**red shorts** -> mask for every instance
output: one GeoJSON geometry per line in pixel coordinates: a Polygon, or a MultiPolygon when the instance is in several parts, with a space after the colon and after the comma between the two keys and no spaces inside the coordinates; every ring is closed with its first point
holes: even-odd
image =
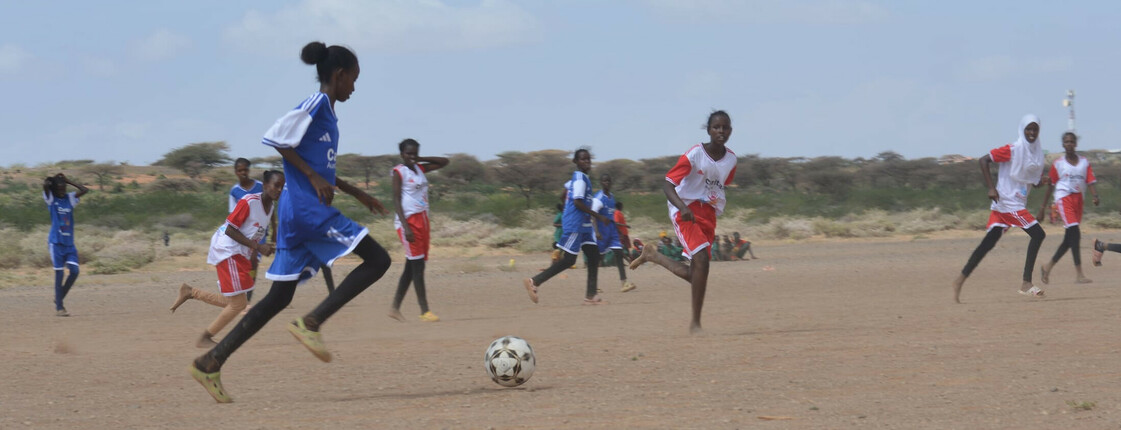
{"type": "Polygon", "coordinates": [[[429,232],[429,222],[426,211],[407,216],[406,222],[413,234],[414,238],[414,242],[408,242],[405,238],[404,233],[402,228],[398,228],[397,232],[405,251],[406,258],[409,260],[427,260],[427,255],[429,248],[430,237],[429,232]]]}
{"type": "Polygon", "coordinates": [[[679,212],[675,213],[671,220],[677,236],[683,247],[683,256],[690,259],[699,251],[706,248],[711,258],[711,245],[715,239],[716,215],[714,206],[696,201],[687,206],[694,215],[694,221],[690,222],[681,220],[679,212]]]}
{"type": "Polygon", "coordinates": [[[254,280],[250,274],[251,266],[249,259],[239,254],[224,260],[216,265],[218,280],[221,292],[225,296],[234,296],[245,293],[254,289],[254,280]]]}
{"type": "Polygon", "coordinates": [[[986,231],[988,231],[996,227],[1002,228],[1006,230],[1011,227],[1018,227],[1026,229],[1038,223],[1028,210],[1022,209],[1018,211],[1011,213],[992,211],[989,218],[986,231]]]}
{"type": "Polygon", "coordinates": [[[1056,203],[1058,211],[1065,227],[1069,227],[1079,225],[1082,217],[1083,211],[1084,201],[1082,193],[1073,193],[1062,198],[1056,203]]]}

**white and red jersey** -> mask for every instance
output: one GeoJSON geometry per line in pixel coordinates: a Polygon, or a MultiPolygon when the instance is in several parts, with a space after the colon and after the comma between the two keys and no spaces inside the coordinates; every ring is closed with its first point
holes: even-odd
{"type": "Polygon", "coordinates": [[[239,243],[226,235],[226,230],[231,227],[237,229],[252,242],[258,242],[267,232],[273,207],[275,207],[275,201],[272,206],[266,209],[261,201],[261,193],[246,195],[239,200],[234,210],[227,218],[225,223],[219,227],[212,237],[207,260],[208,264],[215,265],[235,255],[241,255],[249,259],[254,253],[250,248],[239,243]]]}
{"type": "Polygon", "coordinates": [[[1026,208],[1029,188],[1034,184],[1019,182],[1011,176],[1011,145],[1005,145],[991,150],[989,154],[993,162],[998,163],[998,179],[996,187],[1000,199],[991,204],[991,210],[1003,213],[1014,213],[1026,208]]]}
{"type": "Polygon", "coordinates": [[[1078,163],[1074,165],[1070,164],[1065,155],[1052,163],[1049,175],[1051,183],[1055,186],[1054,195],[1054,201],[1057,202],[1068,195],[1082,193],[1086,185],[1093,184],[1096,180],[1089,162],[1084,156],[1078,156],[1078,163]]]}
{"type": "MultiPolygon", "coordinates": [[[[726,203],[725,192],[725,187],[732,182],[736,168],[737,158],[735,154],[730,148],[726,148],[726,154],[719,160],[713,160],[706,151],[704,144],[697,144],[684,153],[666,175],[666,180],[674,184],[676,192],[686,205],[699,201],[714,206],[717,216],[722,213],[726,203]]],[[[675,206],[669,204],[670,216],[672,220],[678,210],[675,206]]]]}
{"type": "MultiPolygon", "coordinates": [[[[393,167],[392,174],[400,177],[401,181],[401,194],[400,198],[403,214],[407,218],[414,214],[428,211],[428,190],[429,184],[425,175],[425,165],[419,164],[414,165],[416,170],[409,168],[402,164],[393,167]]],[[[401,228],[401,221],[395,214],[395,228],[401,228]]]]}

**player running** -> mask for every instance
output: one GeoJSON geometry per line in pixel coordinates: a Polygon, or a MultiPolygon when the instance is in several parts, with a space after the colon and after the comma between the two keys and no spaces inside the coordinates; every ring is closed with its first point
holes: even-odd
{"type": "Polygon", "coordinates": [[[354,90],[354,84],[360,73],[359,63],[353,52],[342,46],[328,46],[320,42],[311,42],[302,49],[301,60],[316,67],[320,89],[274,123],[264,136],[263,143],[276,149],[283,158],[286,189],[280,198],[277,210],[279,226],[276,255],[266,275],[273,283],[267,295],[212,349],[192,362],[190,372],[217,402],[223,403],[232,401],[223,388],[220,379],[220,368],[236,350],[290,303],[298,283],[311,277],[323,266],[330,266],[339,258],[353,252],[363,260],[317,307],[288,325],[286,329],[320,360],[330,363],[331,355],[323,343],[320,326],[343,306],[384,275],[391,263],[388,253],[369,235],[366,228],[348,218],[331,205],[336,189],[352,195],[372,213],[389,214],[380,202],[357,187],[336,177],[336,157],[340,135],[334,103],[347,101],[354,90]]]}
{"type": "Polygon", "coordinates": [[[177,299],[169,309],[173,312],[189,299],[196,299],[224,309],[195,342],[198,348],[211,348],[217,344],[212,338],[248,306],[248,293],[255,288],[255,280],[251,273],[250,259],[259,254],[266,256],[273,255],[274,244],[262,243],[258,240],[267,235],[276,201],[282,192],[285,180],[282,172],[274,170],[264,171],[264,185],[261,193],[246,194],[238,202],[235,208],[212,236],[207,263],[216,267],[220,294],[194,288],[187,284],[181,285],[177,299]]]}
{"type": "Polygon", "coordinates": [[[1039,249],[1046,235],[1039,223],[1026,208],[1030,187],[1039,186],[1046,163],[1038,138],[1041,123],[1035,115],[1027,114],[1021,120],[1018,131],[1018,139],[1013,143],[993,149],[979,159],[984,181],[988,188],[988,196],[992,201],[986,236],[974,251],[959,275],[952,284],[954,301],[960,304],[960,295],[964,282],[984,257],[995,245],[1005,231],[1012,226],[1021,227],[1030,237],[1023,273],[1023,280],[1019,290],[1020,294],[1041,298],[1045,292],[1032,284],[1032,273],[1039,249]],[[990,167],[992,163],[999,163],[997,184],[993,185],[990,167]]]}
{"type": "Polygon", "coordinates": [[[601,190],[596,193],[592,201],[592,210],[600,214],[607,222],[597,221],[597,230],[599,234],[597,238],[598,250],[602,260],[608,252],[613,253],[615,263],[619,272],[622,292],[628,292],[634,290],[637,286],[627,280],[624,264],[623,246],[615,222],[616,200],[611,192],[612,180],[610,174],[604,173],[600,177],[601,190]]]}
{"type": "Polygon", "coordinates": [[[691,283],[692,293],[692,319],[690,327],[690,333],[701,333],[701,313],[706,293],[712,246],[715,239],[716,217],[723,213],[726,202],[725,187],[733,181],[737,162],[736,154],[725,145],[732,132],[730,116],[725,111],[715,111],[709,115],[705,128],[711,142],[695,145],[683,154],[667,174],[663,189],[668,201],[669,215],[678,238],[683,247],[682,256],[690,260],[689,265],[658,253],[655,246],[645,246],[640,255],[631,262],[630,266],[632,270],[649,261],[665,267],[673,274],[691,283]]]}
{"type": "Polygon", "coordinates": [[[1083,189],[1089,189],[1093,197],[1092,202],[1096,207],[1101,203],[1095,185],[1096,179],[1088,159],[1076,153],[1077,137],[1073,132],[1065,132],[1062,137],[1062,145],[1065,151],[1064,156],[1054,161],[1049,171],[1049,184],[1042,208],[1039,213],[1039,219],[1043,219],[1047,209],[1048,196],[1054,193],[1054,202],[1057,206],[1065,228],[1064,238],[1053,257],[1041,265],[1041,281],[1045,284],[1049,284],[1049,275],[1054,266],[1069,248],[1076,271],[1076,282],[1081,284],[1093,282],[1084,275],[1081,264],[1080,245],[1080,223],[1084,208],[1083,189]]]}
{"type": "Polygon", "coordinates": [[[596,241],[592,219],[604,223],[608,220],[602,215],[592,210],[591,182],[587,174],[591,169],[592,159],[588,149],[580,148],[574,152],[573,162],[577,167],[569,181],[565,183],[566,198],[562,224],[563,232],[559,245],[564,254],[561,259],[553,262],[547,269],[532,277],[523,280],[523,284],[532,302],[538,303],[538,288],[546,281],[574,264],[578,253],[582,251],[588,257],[586,294],[582,304],[597,305],[606,303],[597,294],[597,277],[599,253],[596,241]]]}

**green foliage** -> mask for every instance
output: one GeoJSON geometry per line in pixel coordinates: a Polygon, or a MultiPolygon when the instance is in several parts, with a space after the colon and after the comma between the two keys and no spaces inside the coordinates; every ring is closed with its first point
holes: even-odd
{"type": "Polygon", "coordinates": [[[170,166],[180,170],[192,178],[196,178],[202,173],[216,166],[226,164],[232,161],[228,155],[229,147],[226,142],[206,142],[204,143],[195,143],[176,148],[166,154],[158,161],[154,165],[170,166]]]}

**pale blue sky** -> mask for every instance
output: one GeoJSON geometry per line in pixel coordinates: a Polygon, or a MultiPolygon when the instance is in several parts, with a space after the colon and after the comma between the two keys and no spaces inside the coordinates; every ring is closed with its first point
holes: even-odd
{"type": "Polygon", "coordinates": [[[85,158],[147,165],[175,147],[195,142],[226,140],[237,157],[276,155],[258,142],[273,121],[317,89],[313,68],[298,61],[299,48],[311,40],[351,46],[358,55],[363,69],[353,99],[339,106],[342,153],[382,154],[396,152],[396,143],[407,136],[422,142],[422,155],[466,152],[488,160],[501,151],[591,146],[598,160],[676,155],[706,137],[700,127],[712,107],[729,111],[735,131],[728,144],[740,155],[869,157],[888,149],[912,158],[957,153],[975,156],[1014,139],[1019,118],[1028,111],[1040,115],[1045,149],[1060,151],[1059,137],[1066,127],[1065,91],[1073,88],[1082,149],[1121,148],[1120,84],[1121,2],[979,1],[526,0],[298,1],[0,1],[0,87],[11,101],[0,118],[0,166],[85,158]]]}

